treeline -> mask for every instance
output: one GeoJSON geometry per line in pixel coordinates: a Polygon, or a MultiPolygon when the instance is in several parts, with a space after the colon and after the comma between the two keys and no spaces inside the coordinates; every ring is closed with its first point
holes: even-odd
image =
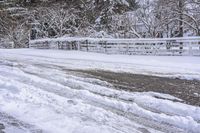
{"type": "Polygon", "coordinates": [[[10,41],[14,41],[15,47],[26,47],[26,45],[30,39],[46,38],[50,38],[66,36],[76,36],[99,37],[131,38],[138,37],[149,37],[153,38],[158,37],[171,37],[194,36],[200,36],[200,0],[142,0],[138,1],[134,0],[0,0],[0,37],[10,41]]]}

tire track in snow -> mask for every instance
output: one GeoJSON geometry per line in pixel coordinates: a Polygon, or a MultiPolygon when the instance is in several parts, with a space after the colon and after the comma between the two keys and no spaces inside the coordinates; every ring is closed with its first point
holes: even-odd
{"type": "MultiPolygon", "coordinates": [[[[132,118],[133,121],[137,121],[138,123],[143,124],[146,126],[148,126],[156,128],[158,130],[160,130],[166,132],[170,132],[170,128],[173,133],[173,131],[178,132],[179,130],[175,128],[173,130],[172,128],[174,127],[163,123],[156,123],[155,121],[149,120],[151,121],[146,120],[140,116],[136,116],[131,113],[123,113],[125,112],[118,109],[115,110],[111,105],[111,109],[109,106],[105,106],[104,104],[100,103],[99,107],[102,108],[104,108],[104,110],[108,110],[113,112],[119,114],[124,117],[132,118]],[[141,120],[142,119],[144,120],[141,120]],[[160,128],[162,129],[159,129],[160,128]]],[[[58,85],[58,86],[62,86],[63,90],[59,90],[59,94],[58,92],[52,92],[55,93],[58,95],[62,95],[63,92],[69,84],[66,84],[66,86],[61,83],[57,81],[54,79],[49,80],[48,74],[46,78],[41,72],[39,75],[35,74],[30,75],[30,73],[29,73],[24,77],[30,77],[31,80],[32,76],[37,76],[35,77],[42,81],[44,80],[44,79],[54,84],[54,83],[58,85]],[[52,81],[53,80],[55,81],[52,81]]],[[[81,100],[85,101],[90,102],[86,104],[92,104],[93,106],[97,106],[97,101],[91,101],[91,99],[87,99],[88,98],[84,99],[81,100]]],[[[37,83],[34,83],[32,80],[31,84],[37,88],[40,89],[38,88],[44,89],[44,86],[41,87],[41,85],[37,86],[37,83]]],[[[112,100],[116,100],[114,101],[119,102],[120,99],[115,99],[115,97],[112,97],[112,100]]],[[[68,87],[69,90],[75,89],[77,90],[75,86],[75,88],[71,87],[68,87]]],[[[28,84],[25,81],[18,81],[21,82],[28,84]]],[[[50,87],[49,90],[45,90],[48,91],[52,91],[50,87]]],[[[83,98],[80,96],[76,98],[83,98]]],[[[13,76],[11,72],[10,74],[12,75],[11,77],[13,76]]],[[[66,95],[64,95],[62,96],[66,97],[66,95]]],[[[102,96],[98,96],[101,98],[102,98],[102,96]]],[[[40,84],[44,84],[46,83],[42,83],[40,84]]],[[[84,89],[86,88],[83,88],[80,90],[84,89]]],[[[66,94],[68,93],[70,92],[66,92],[66,94]]],[[[98,93],[95,95],[99,95],[98,93]]],[[[90,90],[89,93],[91,93],[90,90]]],[[[79,83],[82,84],[84,83],[79,83]]],[[[17,76],[16,74],[15,76],[17,76]]]]}
{"type": "MultiPolygon", "coordinates": [[[[105,106],[105,104],[103,104],[100,102],[98,106],[102,108],[102,107],[107,110],[109,110],[116,113],[122,115],[120,116],[125,116],[130,119],[130,118],[135,121],[140,122],[138,123],[143,124],[145,123],[147,127],[148,124],[152,126],[149,127],[155,128],[159,128],[162,126],[157,123],[151,120],[145,120],[145,118],[139,117],[134,115],[130,113],[123,113],[125,112],[118,109],[116,109],[111,106],[112,107],[108,106],[105,106]],[[159,125],[159,127],[156,126],[159,125]]],[[[92,104],[93,106],[97,106],[97,101],[91,101],[91,99],[85,99],[83,100],[88,100],[89,104],[92,104]]],[[[170,128],[174,128],[170,126],[171,127],[167,127],[166,123],[161,129],[162,130],[168,131],[170,128]]],[[[65,91],[63,90],[61,91],[59,92],[62,93],[65,91]]],[[[36,86],[39,83],[35,83],[36,86]]],[[[37,86],[37,89],[39,86],[41,85],[37,86]]],[[[57,94],[59,93],[55,92],[53,93],[57,93],[57,94]]],[[[80,97],[82,96],[78,97],[78,98],[82,98],[80,97]]],[[[48,90],[49,91],[52,89],[48,90]]],[[[60,93],[59,95],[61,95],[60,93]]]]}
{"type": "MultiPolygon", "coordinates": [[[[5,126],[5,133],[19,132],[22,133],[45,133],[40,129],[38,129],[32,125],[26,123],[16,119],[16,118],[13,117],[5,113],[1,112],[0,113],[0,121],[4,123],[3,125],[5,126]]],[[[1,129],[0,131],[1,133],[1,129]]]]}
{"type": "MultiPolygon", "coordinates": [[[[127,132],[140,132],[136,130],[133,126],[135,126],[133,124],[129,123],[131,125],[127,126],[124,126],[124,130],[125,129],[131,130],[127,132]],[[129,128],[129,127],[133,127],[133,128],[129,128]]],[[[121,126],[121,125],[118,124],[120,123],[119,120],[116,124],[115,122],[115,125],[113,129],[114,129],[114,128],[119,130],[119,131],[115,130],[116,131],[112,130],[115,132],[121,132],[122,129],[120,130],[121,126]]],[[[48,101],[48,99],[43,99],[43,100],[47,100],[50,104],[51,102],[55,102],[55,99],[51,99],[52,98],[48,96],[47,97],[45,93],[41,93],[43,94],[39,97],[44,97],[42,96],[49,98],[51,98],[49,100],[51,101],[48,101]]],[[[86,118],[84,118],[85,116],[84,116],[81,114],[77,114],[77,111],[75,115],[79,115],[76,117],[80,117],[81,118],[82,117],[86,120],[89,121],[91,121],[87,119],[90,118],[91,119],[91,117],[89,117],[89,115],[92,115],[90,114],[89,113],[87,117],[86,115],[86,118]]],[[[58,104],[60,104],[62,103],[53,103],[57,105],[57,104],[60,106],[58,107],[62,107],[63,106],[58,104]]],[[[21,84],[20,83],[20,82],[15,81],[15,83],[21,84]]],[[[67,115],[72,115],[73,116],[74,115],[73,112],[70,114],[67,115]]],[[[64,110],[60,110],[63,114],[64,112],[61,111],[66,111],[64,110]]],[[[113,125],[110,125],[111,128],[113,125]]],[[[95,122],[95,118],[94,121],[92,122],[95,122]]],[[[30,92],[33,93],[33,92],[34,91],[30,92]]],[[[41,94],[40,92],[39,96],[41,94]]],[[[65,100],[67,100],[66,97],[65,100]]],[[[27,91],[26,93],[28,93],[27,91]]],[[[55,97],[54,95],[53,97],[55,97]]],[[[68,111],[67,113],[69,113],[68,111]]],[[[118,120],[114,120],[116,121],[118,120]]]]}

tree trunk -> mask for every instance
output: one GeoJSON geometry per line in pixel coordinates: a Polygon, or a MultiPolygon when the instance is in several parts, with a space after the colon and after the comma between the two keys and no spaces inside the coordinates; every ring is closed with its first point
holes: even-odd
{"type": "MultiPolygon", "coordinates": [[[[179,37],[183,37],[184,32],[183,29],[183,7],[184,9],[183,5],[184,7],[183,0],[179,0],[178,2],[179,10],[179,37]]],[[[182,54],[183,47],[183,43],[181,41],[180,45],[179,50],[180,48],[180,52],[178,53],[182,54]]]]}

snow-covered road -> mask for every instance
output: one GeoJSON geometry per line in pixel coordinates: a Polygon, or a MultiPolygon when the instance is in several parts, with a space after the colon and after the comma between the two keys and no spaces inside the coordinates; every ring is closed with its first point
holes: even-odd
{"type": "Polygon", "coordinates": [[[5,50],[0,50],[0,59],[6,59],[23,61],[37,63],[45,63],[50,65],[54,65],[63,67],[63,66],[69,69],[97,69],[113,71],[120,72],[127,72],[139,74],[153,75],[160,76],[175,77],[191,79],[200,79],[200,58],[192,56],[183,56],[185,57],[179,56],[140,56],[118,55],[109,55],[97,53],[93,53],[76,51],[49,50],[24,49],[5,50]]]}
{"type": "Polygon", "coordinates": [[[197,57],[148,57],[113,55],[108,55],[69,51],[39,50],[0,50],[0,124],[6,125],[4,131],[8,132],[36,132],[59,133],[120,133],[179,132],[191,132],[198,133],[200,130],[200,108],[173,101],[182,101],[170,95],[151,92],[129,92],[117,90],[110,84],[101,80],[92,78],[85,75],[67,70],[72,69],[103,69],[107,70],[128,72],[148,74],[163,76],[178,76],[184,78],[195,78],[200,79],[200,59],[197,57]]]}

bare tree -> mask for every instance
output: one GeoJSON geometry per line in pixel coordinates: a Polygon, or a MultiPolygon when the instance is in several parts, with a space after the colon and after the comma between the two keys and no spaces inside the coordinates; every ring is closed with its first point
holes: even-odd
{"type": "Polygon", "coordinates": [[[29,38],[29,27],[27,23],[27,21],[19,21],[18,18],[11,16],[6,12],[0,12],[1,17],[0,20],[0,36],[3,36],[1,37],[6,38],[12,41],[13,43],[14,41],[14,48],[27,47],[28,42],[29,38]]]}

